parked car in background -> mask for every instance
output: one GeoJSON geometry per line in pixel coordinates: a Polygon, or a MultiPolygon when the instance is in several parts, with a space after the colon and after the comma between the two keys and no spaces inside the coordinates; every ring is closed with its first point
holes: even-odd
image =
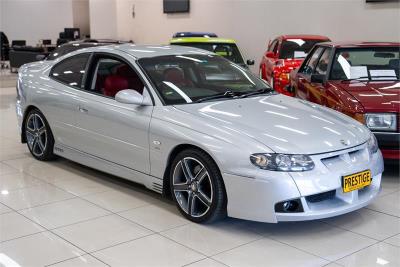
{"type": "Polygon", "coordinates": [[[127,41],[123,41],[108,39],[84,39],[86,40],[73,41],[60,45],[46,57],[42,55],[37,57],[37,60],[44,60],[42,59],[50,60],[54,60],[68,53],[75,51],[79,49],[97,46],[103,46],[113,44],[117,44],[128,43],[127,41]]]}
{"type": "Polygon", "coordinates": [[[366,125],[376,135],[381,150],[385,159],[393,159],[398,161],[400,157],[400,135],[399,131],[400,93],[400,82],[399,78],[400,64],[400,43],[385,42],[385,43],[362,42],[360,43],[325,43],[316,45],[294,76],[290,90],[294,93],[296,97],[329,107],[350,116],[366,125]]]}
{"type": "Polygon", "coordinates": [[[316,43],[330,41],[328,37],[316,35],[283,35],[276,38],[271,42],[269,43],[267,51],[264,54],[261,60],[259,70],[260,79],[261,78],[265,80],[277,91],[284,94],[293,96],[293,95],[284,88],[289,84],[289,73],[295,68],[299,67],[308,53],[316,43]]]}
{"type": "Polygon", "coordinates": [[[249,71],[211,52],[190,47],[176,46],[139,46],[124,44],[106,47],[93,47],[72,52],[55,61],[43,61],[24,65],[19,72],[16,109],[21,140],[26,143],[33,157],[39,160],[50,160],[58,155],[91,167],[143,184],[149,189],[172,197],[181,213],[194,222],[209,222],[228,216],[265,222],[310,220],[330,217],[360,209],[373,201],[379,193],[383,166],[382,156],[374,136],[365,126],[344,115],[327,108],[277,93],[249,71]]]}
{"type": "Polygon", "coordinates": [[[241,52],[237,45],[235,40],[231,39],[222,38],[218,38],[215,33],[195,32],[179,32],[174,34],[173,38],[170,42],[171,45],[175,45],[188,46],[197,48],[202,49],[213,52],[228,59],[229,60],[243,67],[248,68],[249,65],[254,65],[254,60],[247,60],[245,63],[241,52]]]}

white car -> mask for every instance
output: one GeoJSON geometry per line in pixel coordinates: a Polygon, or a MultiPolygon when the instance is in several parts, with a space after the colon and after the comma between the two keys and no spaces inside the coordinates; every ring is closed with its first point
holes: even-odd
{"type": "Polygon", "coordinates": [[[107,46],[82,49],[52,61],[46,61],[23,66],[20,70],[18,81],[17,113],[22,142],[26,142],[33,156],[39,160],[51,160],[57,155],[106,172],[143,184],[148,188],[173,198],[182,214],[193,222],[208,222],[228,216],[264,222],[311,220],[343,214],[368,205],[378,195],[383,169],[383,161],[374,136],[366,127],[351,118],[321,106],[275,93],[262,81],[245,69],[213,53],[189,47],[175,46],[138,46],[130,44],[107,46]]]}

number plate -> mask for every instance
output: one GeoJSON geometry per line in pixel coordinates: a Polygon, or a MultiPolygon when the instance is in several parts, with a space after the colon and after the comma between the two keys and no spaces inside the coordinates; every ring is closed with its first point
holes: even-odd
{"type": "Polygon", "coordinates": [[[360,189],[371,184],[371,173],[370,169],[365,171],[345,176],[342,177],[342,182],[343,192],[346,193],[356,190],[360,189]]]}

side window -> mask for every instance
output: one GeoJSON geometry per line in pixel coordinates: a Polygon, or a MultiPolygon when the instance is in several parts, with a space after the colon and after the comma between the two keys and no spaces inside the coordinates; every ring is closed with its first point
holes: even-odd
{"type": "Polygon", "coordinates": [[[117,93],[122,90],[127,89],[132,89],[136,91],[141,94],[143,93],[144,86],[141,80],[138,75],[128,64],[121,60],[108,57],[100,57],[95,61],[94,66],[93,76],[90,87],[86,89],[94,93],[114,98],[117,93]]]}
{"type": "Polygon", "coordinates": [[[69,85],[70,86],[80,88],[82,87],[82,81],[85,71],[86,65],[90,54],[80,54],[75,56],[68,58],[54,66],[49,76],[58,81],[69,85]]]}
{"type": "Polygon", "coordinates": [[[276,53],[277,51],[278,40],[274,40],[270,45],[268,50],[269,52],[273,52],[276,53]]]}
{"type": "Polygon", "coordinates": [[[331,54],[331,49],[329,48],[327,48],[323,53],[316,67],[315,72],[317,74],[326,75],[328,67],[331,54]]]}
{"type": "Polygon", "coordinates": [[[314,71],[318,62],[319,57],[322,52],[325,49],[321,47],[318,47],[308,59],[307,63],[305,65],[301,71],[301,73],[303,73],[307,75],[311,75],[314,71]]]}

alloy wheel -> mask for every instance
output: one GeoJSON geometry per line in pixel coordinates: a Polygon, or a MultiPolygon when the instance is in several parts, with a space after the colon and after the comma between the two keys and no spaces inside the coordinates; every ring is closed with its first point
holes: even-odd
{"type": "Polygon", "coordinates": [[[210,209],[213,199],[213,188],[212,181],[208,172],[204,165],[197,159],[189,157],[185,157],[176,164],[173,174],[173,191],[178,204],[185,213],[193,217],[200,217],[206,214],[210,209]]]}
{"type": "Polygon", "coordinates": [[[32,113],[28,118],[27,120],[25,129],[26,133],[27,142],[30,149],[33,154],[38,157],[42,156],[45,152],[47,145],[47,139],[48,141],[46,126],[43,119],[36,113],[32,113]]]}

